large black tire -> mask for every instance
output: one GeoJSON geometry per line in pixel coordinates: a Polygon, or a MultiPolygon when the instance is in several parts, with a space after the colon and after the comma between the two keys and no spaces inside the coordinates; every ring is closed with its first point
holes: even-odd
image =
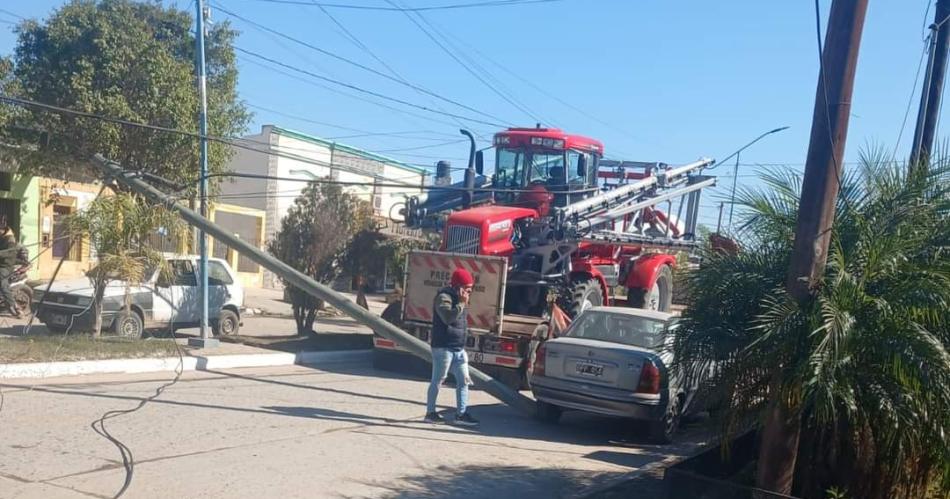
{"type": "Polygon", "coordinates": [[[212,322],[212,331],[215,336],[235,336],[239,334],[240,324],[240,318],[234,311],[225,309],[224,308],[219,315],[218,319],[212,322]]]}
{"type": "Polygon", "coordinates": [[[570,304],[568,309],[568,313],[572,319],[577,317],[583,311],[594,306],[599,306],[603,304],[603,296],[601,287],[598,281],[594,279],[586,279],[572,283],[570,304]]]}
{"type": "Polygon", "coordinates": [[[550,424],[556,424],[559,420],[562,414],[562,409],[555,405],[538,400],[536,403],[536,417],[541,421],[550,424]]]}
{"type": "Polygon", "coordinates": [[[667,444],[671,443],[678,428],[682,414],[681,407],[681,399],[678,395],[671,398],[661,419],[650,423],[649,428],[649,439],[653,442],[659,444],[667,444]]]}
{"type": "Polygon", "coordinates": [[[120,312],[114,319],[112,325],[112,331],[117,336],[129,339],[141,339],[144,334],[144,322],[141,316],[133,310],[128,313],[124,312],[120,312]]]}
{"type": "Polygon", "coordinates": [[[649,290],[638,288],[630,288],[628,291],[628,306],[635,308],[639,308],[664,312],[670,312],[672,303],[673,278],[671,268],[667,265],[661,266],[654,289],[649,290]]]}

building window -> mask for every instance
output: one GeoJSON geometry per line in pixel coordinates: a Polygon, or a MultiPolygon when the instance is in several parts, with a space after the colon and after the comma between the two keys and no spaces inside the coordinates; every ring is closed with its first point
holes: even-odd
{"type": "Polygon", "coordinates": [[[13,174],[9,172],[0,172],[0,191],[12,191],[12,183],[13,174]]]}
{"type": "Polygon", "coordinates": [[[66,218],[74,212],[73,208],[69,206],[59,205],[53,205],[53,222],[52,233],[53,237],[52,246],[52,255],[55,260],[57,258],[69,261],[80,261],[82,253],[82,242],[81,237],[68,238],[69,233],[65,223],[66,218]]]}

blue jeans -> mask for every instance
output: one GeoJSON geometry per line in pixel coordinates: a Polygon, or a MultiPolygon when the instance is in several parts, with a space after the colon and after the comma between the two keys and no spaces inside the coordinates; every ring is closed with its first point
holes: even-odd
{"type": "Polygon", "coordinates": [[[438,393],[440,386],[445,379],[450,369],[456,381],[456,392],[457,414],[465,413],[468,401],[468,362],[467,355],[464,350],[454,351],[443,348],[432,348],[432,375],[427,395],[427,413],[435,412],[438,393]]]}

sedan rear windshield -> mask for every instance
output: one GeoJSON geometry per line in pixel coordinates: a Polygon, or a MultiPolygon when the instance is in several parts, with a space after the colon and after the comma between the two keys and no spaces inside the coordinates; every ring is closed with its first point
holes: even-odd
{"type": "Polygon", "coordinates": [[[658,348],[663,342],[666,326],[664,321],[623,314],[594,311],[588,311],[576,319],[563,336],[624,344],[644,348],[658,348]]]}

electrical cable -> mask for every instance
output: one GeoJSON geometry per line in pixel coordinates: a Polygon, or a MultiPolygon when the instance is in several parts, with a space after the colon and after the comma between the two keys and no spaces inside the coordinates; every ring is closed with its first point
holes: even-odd
{"type": "MultiPolygon", "coordinates": [[[[272,108],[261,106],[247,102],[245,102],[245,106],[303,122],[359,133],[359,135],[353,135],[335,136],[325,137],[329,140],[384,135],[400,135],[412,133],[416,133],[416,131],[395,132],[377,132],[355,128],[342,126],[326,122],[318,121],[313,119],[276,110],[272,108]]],[[[426,130],[421,130],[417,133],[430,133],[447,137],[454,137],[455,135],[442,132],[426,130]]]]}
{"type": "MultiPolygon", "coordinates": [[[[366,175],[366,172],[350,168],[344,165],[333,164],[293,154],[288,154],[270,150],[266,151],[238,143],[236,138],[226,138],[209,135],[203,136],[199,133],[166,127],[140,123],[118,118],[42,103],[26,99],[0,95],[0,102],[6,102],[26,106],[31,106],[59,113],[72,115],[109,122],[122,125],[181,135],[197,139],[204,138],[209,141],[225,144],[238,148],[269,155],[294,160],[313,165],[339,169],[345,171],[350,171],[356,174],[366,175]]],[[[409,183],[403,183],[403,185],[414,185],[409,183]]],[[[393,160],[394,164],[399,162],[393,160]]]]}
{"type": "Polygon", "coordinates": [[[550,3],[562,1],[563,0],[494,0],[482,2],[459,4],[453,4],[438,6],[404,8],[398,7],[382,7],[359,5],[315,2],[310,2],[303,0],[254,0],[264,3],[286,4],[312,6],[343,9],[384,11],[407,12],[414,12],[440,10],[444,10],[500,6],[511,6],[542,3],[550,3]]]}
{"type": "MultiPolygon", "coordinates": [[[[444,52],[448,55],[466,70],[470,74],[508,103],[524,113],[536,122],[541,121],[534,113],[509,98],[488,82],[483,77],[462,61],[450,50],[414,18],[410,12],[404,12],[405,16],[414,24],[431,40],[444,52]]],[[[391,6],[398,7],[393,0],[386,0],[391,6]]],[[[416,13],[419,19],[424,19],[420,14],[416,13]]]]}
{"type": "MultiPolygon", "coordinates": [[[[373,74],[408,87],[416,91],[462,108],[493,120],[505,122],[505,120],[439,94],[420,86],[410,83],[403,78],[394,77],[327,50],[323,49],[312,44],[263,25],[233,12],[223,7],[217,2],[212,2],[215,8],[233,17],[264,31],[298,44],[332,58],[346,63],[373,74]]],[[[443,111],[443,114],[450,114],[443,111]]]]}
{"type": "MultiPolygon", "coordinates": [[[[483,66],[473,57],[468,54],[461,48],[450,40],[446,33],[427,18],[420,13],[414,12],[416,18],[420,20],[453,51],[460,57],[465,60],[467,64],[475,68],[476,73],[483,75],[486,79],[491,81],[496,88],[491,90],[502,93],[501,98],[509,97],[513,102],[512,105],[529,115],[537,123],[543,123],[548,126],[559,127],[554,121],[530,108],[516,97],[514,92],[501,80],[483,66]]],[[[385,0],[391,5],[401,5],[395,0],[385,0]]],[[[404,14],[412,20],[410,13],[404,14]]]]}
{"type": "Polygon", "coordinates": [[[26,18],[11,11],[6,9],[0,8],[0,12],[21,20],[25,20],[26,18]]]}
{"type": "MultiPolygon", "coordinates": [[[[834,153],[835,141],[833,134],[830,113],[831,113],[823,58],[823,46],[821,34],[820,0],[814,0],[816,27],[816,34],[818,53],[820,82],[824,99],[824,107],[829,143],[831,147],[831,157],[833,164],[835,177],[839,189],[843,186],[842,182],[840,169],[845,165],[839,165],[838,160],[834,153]]],[[[849,212],[853,211],[847,196],[837,196],[844,202],[845,206],[849,212]]]]}
{"type": "MultiPolygon", "coordinates": [[[[342,32],[347,39],[389,71],[389,73],[396,77],[404,83],[409,84],[408,80],[374,52],[358,37],[348,29],[345,25],[329,12],[327,8],[319,6],[320,11],[331,20],[342,32]]],[[[473,133],[481,140],[485,140],[484,136],[473,129],[473,133]]],[[[454,119],[460,128],[466,128],[459,119],[454,119]]],[[[437,109],[444,111],[438,104],[430,100],[437,109]]],[[[416,90],[417,95],[424,96],[422,91],[416,90]]],[[[315,2],[315,0],[310,1],[315,2]]]]}
{"type": "MultiPolygon", "coordinates": [[[[22,335],[28,336],[36,317],[42,309],[59,272],[69,255],[76,240],[75,236],[70,238],[69,244],[66,251],[59,261],[41,298],[35,309],[31,309],[31,314],[27,325],[24,327],[22,335]]],[[[92,300],[86,309],[72,315],[66,329],[63,337],[53,354],[53,359],[57,356],[64,344],[72,327],[76,316],[85,313],[92,305],[92,300]]],[[[105,183],[103,185],[93,200],[94,201],[99,198],[107,187],[105,183]]],[[[4,401],[4,395],[0,386],[0,412],[2,412],[4,401]]],[[[20,357],[24,358],[33,350],[29,347],[20,357]]],[[[4,363],[4,372],[13,362],[13,361],[4,363]]],[[[40,253],[30,261],[31,265],[42,253],[40,253]]],[[[46,366],[48,371],[53,360],[46,366]]],[[[7,306],[15,306],[12,303],[7,306]]]]}
{"type": "Polygon", "coordinates": [[[343,91],[300,76],[268,65],[256,60],[249,59],[238,55],[238,59],[292,79],[348,97],[352,99],[372,104],[382,108],[388,109],[404,115],[416,117],[431,122],[455,127],[455,123],[424,115],[378,102],[362,96],[350,94],[343,91]]]}
{"type": "Polygon", "coordinates": [[[135,465],[134,457],[130,448],[123,442],[111,434],[106,427],[106,421],[121,416],[131,414],[141,409],[148,403],[157,399],[164,391],[177,383],[183,374],[184,362],[184,354],[174,335],[173,316],[169,323],[169,332],[171,340],[175,345],[179,360],[175,370],[175,375],[173,379],[157,387],[154,394],[141,400],[135,407],[128,409],[106,411],[98,420],[93,421],[90,426],[98,434],[109,441],[119,450],[125,472],[125,476],[122,486],[112,498],[117,499],[124,495],[132,483],[135,465]]]}
{"type": "Polygon", "coordinates": [[[405,135],[418,134],[432,134],[434,137],[413,137],[421,140],[443,140],[442,138],[436,139],[435,134],[444,137],[455,137],[456,135],[435,130],[411,130],[392,132],[381,132],[343,126],[316,120],[302,116],[288,113],[271,108],[257,105],[249,102],[244,102],[245,106],[306,123],[344,130],[356,133],[352,135],[334,135],[323,138],[328,140],[349,139],[364,137],[389,136],[395,136],[400,137],[405,135]]]}
{"type": "Polygon", "coordinates": [[[578,106],[574,105],[552,93],[547,90],[493,59],[489,56],[450,31],[447,31],[446,34],[460,44],[464,45],[491,64],[508,74],[529,86],[538,92],[585,117],[602,125],[615,132],[641,142],[646,142],[645,140],[622,129],[602,119],[578,106]]]}
{"type": "Polygon", "coordinates": [[[923,62],[927,54],[930,43],[929,42],[929,38],[925,40],[924,45],[918,65],[914,81],[902,122],[892,155],[895,159],[908,119],[910,111],[912,107],[914,97],[917,89],[922,67],[923,67],[923,62]]]}
{"type": "Polygon", "coordinates": [[[460,119],[476,123],[497,127],[504,128],[506,125],[448,112],[444,112],[398,98],[389,96],[348,83],[321,75],[280,61],[270,57],[236,46],[234,46],[234,50],[242,53],[284,68],[299,73],[346,88],[362,93],[410,107],[415,108],[432,113],[460,119]]]}

